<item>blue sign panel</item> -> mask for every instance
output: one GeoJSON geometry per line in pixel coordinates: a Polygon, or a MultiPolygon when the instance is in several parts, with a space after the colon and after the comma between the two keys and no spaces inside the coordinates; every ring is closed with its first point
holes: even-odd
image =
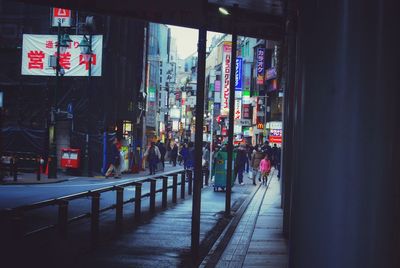
{"type": "Polygon", "coordinates": [[[243,59],[241,57],[237,57],[236,62],[235,82],[235,90],[237,91],[241,91],[242,89],[242,67],[243,59]]]}

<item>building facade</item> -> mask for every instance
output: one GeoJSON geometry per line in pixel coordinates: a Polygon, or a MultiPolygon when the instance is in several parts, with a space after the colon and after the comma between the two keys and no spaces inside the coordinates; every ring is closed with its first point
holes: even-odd
{"type": "MultiPolygon", "coordinates": [[[[60,169],[61,148],[75,148],[81,150],[83,168],[99,173],[107,167],[107,149],[110,137],[116,135],[124,141],[123,145],[127,155],[140,143],[142,130],[136,124],[140,117],[141,90],[143,80],[142,76],[145,23],[129,19],[72,11],[72,25],[60,29],[62,34],[76,35],[103,35],[102,60],[102,75],[97,77],[60,77],[59,83],[54,76],[43,76],[21,75],[22,40],[24,34],[36,34],[57,35],[58,28],[50,25],[50,8],[0,0],[0,53],[3,63],[0,69],[0,85],[4,95],[4,101],[1,152],[14,151],[28,152],[42,156],[46,161],[49,154],[49,129],[51,108],[54,104],[57,109],[55,113],[56,145],[60,169]],[[93,17],[95,27],[91,28],[85,27],[86,17],[93,17]],[[9,139],[11,135],[18,138],[9,139]]],[[[139,160],[131,154],[129,170],[139,160]]],[[[46,61],[43,66],[48,67],[46,61]]]]}

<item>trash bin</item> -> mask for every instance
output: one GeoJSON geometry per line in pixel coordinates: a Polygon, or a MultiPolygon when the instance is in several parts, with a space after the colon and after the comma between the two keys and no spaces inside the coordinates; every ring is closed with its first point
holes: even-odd
{"type": "Polygon", "coordinates": [[[64,169],[76,169],[80,168],[80,164],[81,154],[80,149],[66,148],[62,148],[61,151],[61,167],[64,169]]]}
{"type": "MultiPolygon", "coordinates": [[[[226,184],[226,180],[228,161],[227,162],[228,157],[228,153],[224,151],[220,151],[216,153],[214,160],[213,174],[214,178],[214,191],[218,191],[218,188],[225,192],[226,184]]],[[[233,187],[235,179],[234,168],[234,164],[232,164],[232,174],[231,183],[232,187],[233,187]]],[[[236,156],[236,152],[234,152],[233,155],[233,163],[235,160],[236,156]]]]}

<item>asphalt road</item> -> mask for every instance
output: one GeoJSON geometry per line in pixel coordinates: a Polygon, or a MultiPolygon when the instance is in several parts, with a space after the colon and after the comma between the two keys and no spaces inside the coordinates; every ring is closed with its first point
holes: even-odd
{"type": "MultiPolygon", "coordinates": [[[[37,202],[86,191],[131,181],[136,181],[151,177],[147,175],[147,172],[142,172],[141,174],[127,175],[120,179],[108,178],[110,179],[100,178],[94,178],[76,177],[64,182],[47,184],[15,185],[0,185],[0,209],[11,208],[23,205],[31,204],[37,202]]],[[[173,167],[167,164],[165,170],[166,171],[157,173],[156,175],[160,175],[182,169],[182,167],[180,166],[173,167]]],[[[115,193],[111,192],[102,194],[102,200],[115,199],[115,193]]],[[[145,183],[143,187],[143,193],[147,192],[148,183],[145,183]]],[[[129,196],[129,192],[134,191],[133,187],[129,187],[125,190],[129,196]]],[[[157,187],[161,187],[158,184],[157,187]]]]}
{"type": "MultiPolygon", "coordinates": [[[[174,171],[183,170],[181,166],[172,167],[166,164],[165,171],[159,172],[155,175],[149,176],[147,172],[142,172],[141,174],[127,175],[120,179],[108,178],[95,178],[75,177],[67,181],[58,183],[21,185],[0,185],[0,209],[12,208],[37,202],[96,189],[132,181],[140,181],[144,179],[169,173],[174,171]]],[[[28,233],[37,229],[57,223],[58,210],[58,206],[46,206],[46,207],[25,212],[23,216],[24,220],[24,233],[28,233]]],[[[71,200],[68,205],[68,218],[72,218],[87,213],[91,212],[91,198],[87,197],[71,200]]],[[[116,191],[110,191],[101,193],[100,200],[100,209],[116,204],[116,191]]],[[[135,187],[124,187],[124,201],[135,197],[135,187]]],[[[142,195],[150,192],[150,183],[148,182],[142,184],[142,195]]],[[[148,201],[143,200],[142,208],[144,211],[148,209],[148,201]]],[[[156,189],[162,189],[162,180],[157,180],[156,189]]],[[[169,177],[168,185],[172,185],[172,177],[169,177]]],[[[160,198],[160,194],[157,194],[157,198],[160,198]]]]}

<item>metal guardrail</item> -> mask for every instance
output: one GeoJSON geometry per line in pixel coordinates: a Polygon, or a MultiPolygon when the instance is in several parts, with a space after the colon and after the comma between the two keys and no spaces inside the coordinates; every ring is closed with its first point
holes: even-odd
{"type": "MultiPolygon", "coordinates": [[[[186,174],[188,177],[188,195],[192,194],[192,171],[180,171],[168,173],[164,175],[132,182],[127,182],[74,194],[51,199],[0,211],[0,219],[9,221],[11,228],[11,235],[13,239],[25,237],[40,233],[51,229],[58,228],[58,231],[61,236],[66,236],[68,232],[68,224],[86,218],[90,218],[91,222],[91,232],[93,242],[97,241],[97,237],[99,232],[99,218],[100,214],[106,211],[116,209],[115,219],[117,226],[121,227],[123,218],[123,204],[135,203],[134,218],[136,223],[140,223],[142,218],[141,205],[143,198],[149,197],[149,208],[150,213],[155,213],[156,207],[156,193],[162,193],[162,208],[167,208],[168,190],[172,188],[172,203],[177,203],[178,185],[180,185],[180,198],[185,199],[186,183],[186,174]],[[57,223],[45,226],[26,233],[23,229],[24,214],[30,211],[55,205],[58,205],[58,214],[57,223]],[[91,197],[91,211],[71,218],[68,217],[68,209],[70,200],[91,197]],[[111,191],[116,191],[116,201],[113,205],[100,209],[100,194],[111,191]],[[124,187],[135,186],[135,196],[128,200],[124,200],[123,196],[124,192],[124,187]],[[150,183],[150,192],[142,195],[142,185],[145,183],[150,183]],[[162,188],[156,190],[156,180],[163,179],[162,188]],[[172,177],[172,185],[168,186],[168,177],[172,177]],[[180,182],[178,182],[178,175],[180,175],[180,182]]],[[[202,177],[206,184],[208,186],[208,175],[202,177]]]]}
{"type": "Polygon", "coordinates": [[[23,171],[29,170],[35,172],[37,176],[37,180],[40,181],[41,177],[43,161],[42,157],[40,155],[36,155],[32,153],[22,152],[4,152],[0,157],[0,179],[2,179],[4,172],[8,171],[13,180],[17,181],[18,170],[23,171]],[[30,164],[27,166],[28,162],[30,164]]]}

